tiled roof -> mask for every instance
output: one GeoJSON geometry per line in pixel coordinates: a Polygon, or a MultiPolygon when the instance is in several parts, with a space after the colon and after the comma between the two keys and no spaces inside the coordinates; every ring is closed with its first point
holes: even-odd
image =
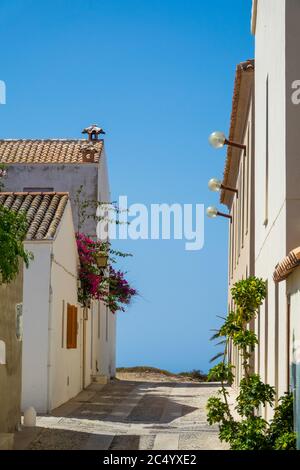
{"type": "MultiPolygon", "coordinates": [[[[230,125],[229,140],[234,141],[235,139],[235,132],[237,120],[237,116],[240,96],[242,79],[243,73],[252,73],[253,75],[255,64],[254,59],[248,60],[237,65],[236,69],[236,73],[234,87],[232,106],[231,118],[230,125]]],[[[232,158],[233,151],[233,147],[229,146],[227,148],[227,155],[225,165],[223,180],[223,185],[228,185],[228,179],[232,158]]],[[[224,203],[225,195],[225,191],[221,190],[220,199],[221,203],[224,203]]]]}
{"type": "Polygon", "coordinates": [[[0,204],[16,212],[26,214],[26,218],[28,223],[27,240],[50,240],[54,238],[57,229],[62,217],[69,198],[68,193],[60,193],[56,192],[46,193],[4,192],[0,194],[0,204]]]}
{"type": "Polygon", "coordinates": [[[99,140],[91,142],[93,149],[92,153],[93,157],[91,161],[86,156],[87,152],[86,150],[87,140],[83,139],[75,140],[51,139],[45,140],[0,140],[0,163],[35,164],[49,164],[53,163],[66,164],[77,164],[90,162],[97,163],[101,155],[103,148],[103,140],[99,140]]]}
{"type": "Polygon", "coordinates": [[[286,279],[300,264],[300,247],[298,247],[290,252],[287,257],[286,257],[279,263],[277,265],[273,274],[273,280],[276,282],[280,282],[286,279]]]}

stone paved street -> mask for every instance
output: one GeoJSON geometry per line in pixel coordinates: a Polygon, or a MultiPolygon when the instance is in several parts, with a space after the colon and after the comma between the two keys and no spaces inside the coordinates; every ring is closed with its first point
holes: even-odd
{"type": "Polygon", "coordinates": [[[171,450],[222,449],[226,448],[218,440],[217,429],[209,426],[206,421],[205,405],[208,398],[217,391],[215,384],[180,382],[144,382],[125,380],[116,380],[106,386],[94,384],[80,394],[76,398],[54,411],[51,416],[39,416],[37,420],[37,427],[24,430],[16,435],[16,449],[87,449],[110,450],[171,450]]]}

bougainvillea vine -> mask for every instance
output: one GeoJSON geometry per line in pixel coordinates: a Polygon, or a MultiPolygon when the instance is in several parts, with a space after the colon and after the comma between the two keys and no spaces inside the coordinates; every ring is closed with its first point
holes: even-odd
{"type": "MultiPolygon", "coordinates": [[[[78,294],[80,303],[84,306],[88,306],[92,299],[103,301],[109,308],[112,313],[125,310],[125,306],[129,305],[133,297],[137,295],[137,291],[131,287],[125,277],[125,273],[114,269],[111,265],[106,269],[98,267],[96,259],[99,253],[105,253],[109,256],[111,253],[116,254],[116,252],[111,250],[109,242],[95,241],[88,237],[82,233],[76,233],[76,239],[80,262],[79,277],[80,284],[78,294]]],[[[114,262],[114,258],[110,257],[110,261],[114,262]]]]}

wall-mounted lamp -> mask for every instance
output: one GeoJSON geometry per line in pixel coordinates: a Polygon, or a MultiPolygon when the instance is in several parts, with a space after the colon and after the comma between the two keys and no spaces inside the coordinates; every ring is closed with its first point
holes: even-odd
{"type": "Polygon", "coordinates": [[[217,208],[213,206],[211,206],[207,208],[206,212],[208,217],[211,218],[215,218],[218,216],[224,217],[230,219],[231,223],[232,221],[232,217],[230,214],[226,214],[221,212],[219,212],[217,208]]]}
{"type": "Polygon", "coordinates": [[[108,258],[109,258],[106,252],[102,252],[100,251],[95,255],[96,261],[96,263],[99,268],[104,269],[108,266],[108,258]]]}
{"type": "Polygon", "coordinates": [[[222,189],[230,191],[236,193],[238,196],[238,190],[234,188],[227,186],[223,185],[222,181],[216,178],[213,178],[209,180],[208,185],[209,189],[214,192],[218,192],[222,189]]]}
{"type": "Polygon", "coordinates": [[[244,150],[245,153],[246,149],[246,145],[234,142],[227,139],[224,133],[219,131],[214,131],[209,137],[209,143],[210,143],[212,147],[217,148],[215,149],[221,148],[225,145],[226,145],[238,148],[244,150]]]}

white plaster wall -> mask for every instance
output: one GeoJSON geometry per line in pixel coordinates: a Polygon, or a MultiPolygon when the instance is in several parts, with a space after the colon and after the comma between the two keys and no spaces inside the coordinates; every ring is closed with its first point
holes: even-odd
{"type": "MultiPolygon", "coordinates": [[[[265,0],[258,3],[255,45],[255,191],[255,275],[268,280],[268,371],[264,366],[264,357],[266,349],[264,326],[264,305],[261,310],[260,361],[258,372],[274,386],[276,376],[275,351],[275,320],[276,308],[275,287],[272,277],[275,266],[286,254],[286,120],[286,29],[285,24],[286,0],[265,0]],[[266,86],[267,76],[269,81],[269,178],[268,221],[264,224],[266,216],[265,209],[266,177],[266,86]]],[[[286,306],[285,283],[281,283],[279,287],[278,299],[279,317],[279,329],[280,335],[278,341],[280,366],[278,372],[278,393],[282,394],[286,389],[286,350],[285,346],[286,330],[286,306]]]]}
{"type": "Polygon", "coordinates": [[[50,287],[50,265],[51,243],[37,242],[27,243],[24,246],[34,254],[34,259],[27,270],[24,266],[23,316],[23,339],[22,362],[22,410],[32,405],[39,411],[45,411],[48,407],[48,358],[49,342],[48,342],[50,287]]]}
{"type": "Polygon", "coordinates": [[[91,370],[91,375],[105,375],[109,377],[114,377],[116,370],[116,360],[115,356],[116,352],[116,317],[108,310],[103,302],[93,301],[90,312],[91,320],[91,344],[92,342],[91,351],[92,351],[91,370]]]}
{"type": "MultiPolygon", "coordinates": [[[[51,265],[51,278],[52,298],[50,314],[50,323],[51,327],[50,334],[51,341],[50,348],[50,360],[49,364],[50,372],[50,394],[51,398],[50,409],[55,408],[78,394],[82,388],[81,363],[81,350],[80,346],[81,342],[80,334],[81,334],[80,322],[82,322],[82,309],[78,308],[78,326],[77,349],[67,349],[66,345],[67,321],[67,304],[78,305],[77,294],[77,276],[78,258],[70,203],[68,203],[62,220],[58,229],[57,236],[53,243],[53,247],[51,265]],[[61,331],[64,323],[64,332],[61,331]],[[64,322],[62,317],[64,314],[64,322]]],[[[90,379],[86,384],[90,384],[90,379]]]]}
{"type": "MultiPolygon", "coordinates": [[[[69,201],[57,232],[57,238],[52,242],[36,242],[26,243],[26,248],[33,252],[34,260],[30,265],[29,269],[24,272],[24,326],[23,349],[22,391],[22,409],[32,405],[40,412],[48,412],[75,396],[81,391],[83,384],[83,369],[82,365],[83,353],[83,312],[77,302],[77,277],[78,257],[70,203],[69,201]],[[66,345],[67,323],[67,303],[78,306],[78,336],[76,349],[67,349],[66,345]]],[[[91,383],[91,314],[86,322],[86,352],[85,387],[91,383]]]]}
{"type": "MultiPolygon", "coordinates": [[[[100,303],[100,339],[98,342],[98,351],[99,373],[102,375],[106,375],[109,377],[114,377],[116,368],[116,320],[117,316],[111,313],[101,301],[100,303]]],[[[98,181],[98,200],[104,202],[110,201],[111,197],[109,185],[109,181],[107,163],[107,158],[104,150],[103,149],[102,157],[99,164],[98,181]]]]}
{"type": "MultiPolygon", "coordinates": [[[[230,243],[229,248],[228,299],[228,311],[233,308],[231,296],[231,289],[235,283],[250,276],[254,275],[254,205],[253,194],[254,154],[254,147],[253,143],[254,133],[254,102],[253,91],[249,97],[248,109],[245,114],[244,131],[242,136],[236,139],[247,147],[247,152],[246,157],[239,155],[233,157],[239,159],[239,169],[236,180],[231,182],[231,186],[239,189],[239,194],[234,196],[229,210],[233,218],[231,224],[229,224],[229,239],[230,243]],[[238,225],[239,212],[241,215],[244,210],[244,227],[242,223],[242,216],[240,219],[240,229],[238,225]],[[240,238],[240,245],[238,248],[238,239],[240,238]],[[247,186],[247,176],[250,181],[247,186]],[[238,209],[240,204],[243,209],[238,209]],[[247,196],[247,187],[249,188],[247,196]]],[[[237,350],[232,345],[232,362],[235,366],[235,376],[234,387],[238,388],[239,383],[243,375],[242,362],[237,350]]]]}
{"type": "Polygon", "coordinates": [[[100,329],[101,325],[100,324],[101,320],[100,303],[97,301],[92,301],[91,306],[90,312],[91,320],[91,359],[90,364],[91,370],[91,374],[94,375],[100,374],[100,329]]]}
{"type": "Polygon", "coordinates": [[[88,312],[87,320],[83,320],[85,321],[85,330],[86,328],[85,335],[85,372],[84,387],[86,387],[91,383],[92,369],[92,365],[93,359],[92,355],[93,333],[92,329],[93,325],[92,312],[90,308],[88,312]]]}
{"type": "MultiPolygon", "coordinates": [[[[86,198],[91,200],[110,201],[110,193],[108,177],[107,160],[104,148],[103,150],[99,164],[85,164],[81,165],[67,164],[56,164],[46,165],[42,164],[26,165],[18,164],[10,165],[6,185],[6,191],[21,191],[27,187],[51,188],[55,191],[69,192],[72,207],[75,230],[77,230],[77,214],[74,202],[74,198],[79,187],[83,184],[86,198]]],[[[94,335],[93,348],[95,356],[92,362],[99,365],[98,367],[102,374],[108,375],[110,370],[115,371],[116,343],[116,336],[115,332],[116,328],[116,316],[111,315],[109,319],[109,339],[100,344],[100,338],[106,338],[106,307],[100,307],[100,325],[102,333],[98,339],[98,335],[94,335]]],[[[92,236],[96,236],[95,224],[90,219],[83,228],[84,232],[92,236]]],[[[87,348],[91,348],[91,324],[87,325],[87,348]]],[[[88,352],[86,355],[86,374],[89,374],[88,365],[91,361],[88,361],[88,352]]]]}
{"type": "MultiPolygon", "coordinates": [[[[76,232],[78,228],[77,217],[77,212],[74,200],[77,191],[83,184],[83,189],[84,199],[95,201],[97,197],[98,169],[98,164],[89,163],[80,165],[74,164],[33,164],[29,165],[17,164],[10,164],[8,174],[5,183],[6,191],[22,191],[26,188],[47,188],[59,192],[69,192],[71,204],[73,209],[73,218],[76,232]]],[[[96,224],[92,219],[88,219],[81,230],[89,236],[96,236],[96,224]]]]}
{"type": "Polygon", "coordinates": [[[288,343],[289,350],[290,368],[289,372],[290,376],[290,391],[292,391],[294,395],[294,409],[295,413],[294,420],[295,429],[298,436],[297,443],[297,448],[300,449],[300,370],[300,323],[299,319],[300,305],[300,270],[299,267],[287,278],[287,290],[290,297],[290,324],[289,345],[288,343]]]}
{"type": "Polygon", "coordinates": [[[290,350],[290,360],[296,364],[300,364],[300,319],[299,315],[300,309],[300,269],[298,268],[288,277],[287,284],[287,290],[290,295],[290,342],[289,346],[290,350]]]}

